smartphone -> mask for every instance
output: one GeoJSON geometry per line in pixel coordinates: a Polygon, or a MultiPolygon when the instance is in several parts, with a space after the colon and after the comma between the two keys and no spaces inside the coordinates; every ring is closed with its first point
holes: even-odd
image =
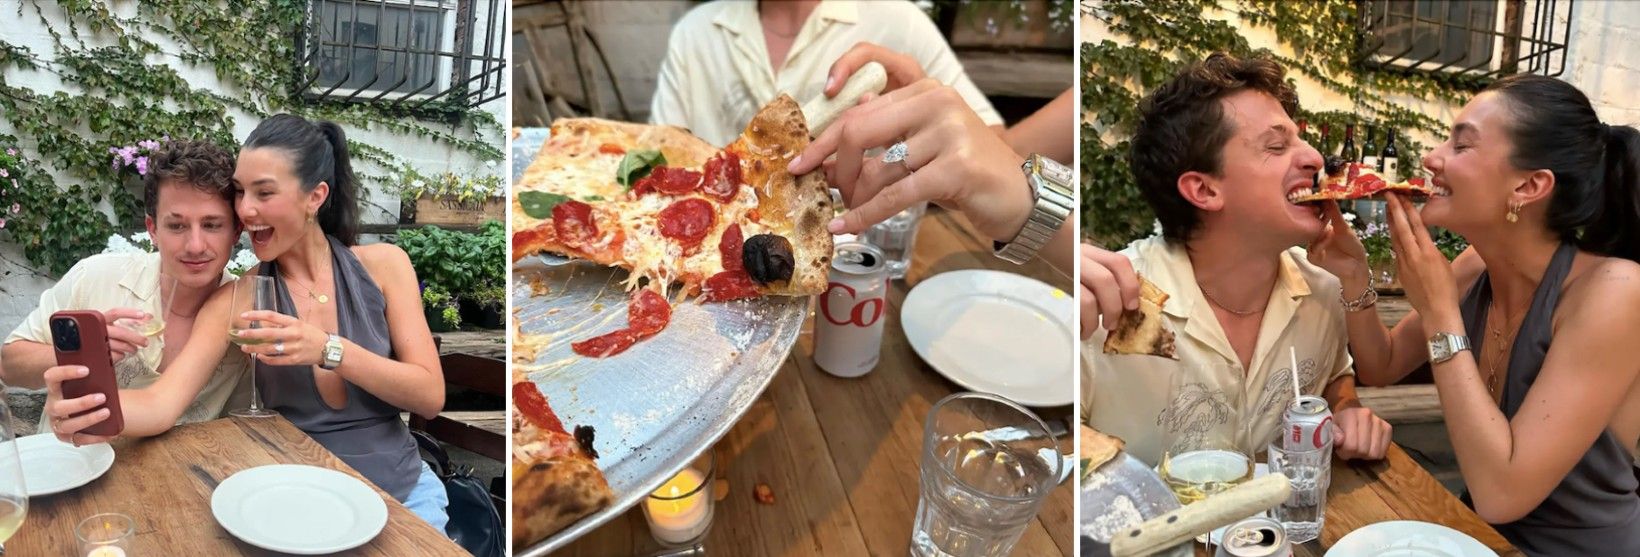
{"type": "Polygon", "coordinates": [[[61,365],[78,365],[90,369],[87,377],[63,382],[61,387],[64,399],[74,399],[102,392],[106,397],[106,403],[101,407],[90,409],[85,414],[105,407],[111,410],[109,418],[82,431],[89,434],[104,436],[117,436],[123,431],[123,414],[121,409],[117,382],[111,357],[105,317],[101,312],[82,310],[57,311],[49,319],[57,363],[61,365]]]}

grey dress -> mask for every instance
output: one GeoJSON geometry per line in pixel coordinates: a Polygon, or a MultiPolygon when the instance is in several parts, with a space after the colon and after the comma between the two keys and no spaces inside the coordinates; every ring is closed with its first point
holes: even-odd
{"type": "MultiPolygon", "coordinates": [[[[344,379],[348,402],[340,409],[331,408],[320,396],[311,366],[272,366],[258,362],[256,382],[264,402],[382,489],[403,503],[419,479],[421,463],[418,449],[405,423],[400,417],[402,410],[344,379]]],[[[336,307],[340,336],[353,342],[357,347],[389,358],[393,357],[388,329],[385,297],[348,247],[333,237],[328,237],[331,247],[336,296],[332,302],[336,307]]],[[[262,264],[262,275],[274,277],[278,296],[278,311],[288,315],[297,315],[289,290],[278,271],[277,261],[262,264]]]]}
{"type": "MultiPolygon", "coordinates": [[[[1608,430],[1603,432],[1569,473],[1538,507],[1520,520],[1494,527],[1513,544],[1531,556],[1581,556],[1585,555],[1640,556],[1640,471],[1626,446],[1608,430]]],[[[1523,404],[1542,367],[1552,341],[1552,318],[1561,294],[1561,286],[1571,268],[1577,249],[1571,244],[1562,244],[1546,269],[1512,347],[1500,409],[1511,419],[1523,404]]],[[[1492,295],[1488,274],[1483,273],[1460,304],[1467,333],[1474,343],[1474,353],[1480,354],[1486,338],[1485,325],[1492,295]]],[[[1465,504],[1474,505],[1466,492],[1465,504]]]]}

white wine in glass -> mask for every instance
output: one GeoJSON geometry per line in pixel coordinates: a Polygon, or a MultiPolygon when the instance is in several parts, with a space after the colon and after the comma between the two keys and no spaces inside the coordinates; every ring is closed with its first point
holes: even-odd
{"type": "MultiPolygon", "coordinates": [[[[242,336],[242,332],[260,328],[260,322],[253,320],[248,320],[241,317],[244,313],[255,310],[277,311],[277,289],[272,277],[257,275],[246,275],[235,281],[234,294],[230,310],[229,337],[232,342],[238,345],[253,345],[266,343],[266,339],[247,339],[242,336]]],[[[252,418],[272,417],[279,414],[262,406],[259,392],[256,381],[256,369],[258,362],[248,354],[251,371],[252,398],[249,408],[231,411],[232,416],[252,418]]]]}
{"type": "Polygon", "coordinates": [[[28,492],[25,485],[20,456],[15,439],[15,434],[11,414],[3,399],[0,399],[0,543],[8,541],[24,522],[28,508],[28,492]]]}
{"type": "Polygon", "coordinates": [[[1253,462],[1249,457],[1237,451],[1222,449],[1202,449],[1173,454],[1165,454],[1159,469],[1161,477],[1182,504],[1192,504],[1251,480],[1254,472],[1253,462]]]}
{"type": "Polygon", "coordinates": [[[162,286],[160,291],[161,303],[160,313],[144,319],[123,318],[116,321],[117,325],[130,329],[146,337],[152,338],[157,336],[165,330],[165,317],[169,315],[169,310],[174,299],[178,283],[178,279],[161,274],[160,279],[162,286]],[[169,289],[164,288],[165,284],[169,284],[169,289]]]}

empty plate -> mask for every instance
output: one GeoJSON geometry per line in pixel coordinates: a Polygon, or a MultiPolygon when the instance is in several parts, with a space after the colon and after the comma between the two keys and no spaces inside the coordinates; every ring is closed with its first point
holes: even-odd
{"type": "Polygon", "coordinates": [[[1074,398],[1074,302],[1070,294],[1039,281],[1016,274],[989,270],[963,270],[939,274],[922,281],[907,296],[901,310],[902,329],[917,354],[947,378],[969,389],[1000,395],[1025,405],[1038,407],[1070,405],[1074,398]]]}
{"type": "Polygon", "coordinates": [[[212,494],[211,507],[215,519],[232,535],[256,547],[285,553],[311,555],[344,551],[367,543],[381,532],[387,521],[387,506],[380,495],[364,482],[339,471],[304,465],[268,465],[240,471],[221,482],[212,494]]]}
{"type": "Polygon", "coordinates": [[[1442,525],[1417,521],[1388,521],[1369,525],[1350,533],[1341,539],[1326,553],[1326,557],[1497,557],[1496,553],[1466,534],[1442,525]]]}
{"type": "Polygon", "coordinates": [[[109,470],[115,458],[114,450],[106,443],[78,447],[58,441],[52,433],[43,433],[20,438],[15,441],[18,449],[26,488],[30,497],[35,497],[65,492],[82,486],[101,476],[109,470]]]}

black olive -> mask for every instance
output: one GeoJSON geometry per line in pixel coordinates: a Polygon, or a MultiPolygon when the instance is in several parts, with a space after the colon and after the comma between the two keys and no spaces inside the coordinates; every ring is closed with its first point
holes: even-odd
{"type": "Polygon", "coordinates": [[[573,435],[577,442],[590,458],[595,459],[600,458],[594,446],[595,429],[591,426],[581,425],[575,427],[573,435]]]}
{"type": "Polygon", "coordinates": [[[795,268],[795,259],[791,243],[784,237],[772,234],[759,234],[747,239],[744,243],[742,254],[743,266],[752,279],[761,284],[768,284],[779,281],[788,281],[792,278],[795,268]]]}
{"type": "Polygon", "coordinates": [[[1325,165],[1324,169],[1327,176],[1338,176],[1346,167],[1346,162],[1343,158],[1336,156],[1330,156],[1325,159],[1325,165]]]}

